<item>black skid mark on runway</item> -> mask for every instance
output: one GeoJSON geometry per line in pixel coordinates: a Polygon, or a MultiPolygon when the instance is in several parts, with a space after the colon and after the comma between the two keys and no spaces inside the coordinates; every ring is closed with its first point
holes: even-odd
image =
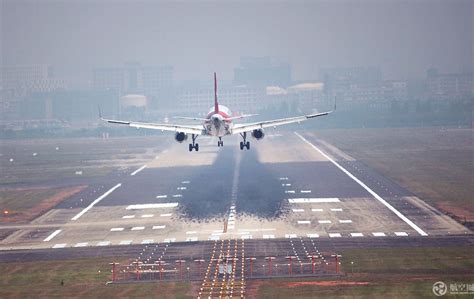
{"type": "Polygon", "coordinates": [[[247,151],[242,153],[236,207],[238,213],[246,213],[265,218],[274,218],[282,216],[285,212],[285,197],[278,177],[264,164],[259,163],[255,151],[247,151]]]}
{"type": "Polygon", "coordinates": [[[185,196],[179,200],[180,206],[180,211],[184,217],[194,219],[203,219],[218,216],[223,216],[229,209],[231,201],[231,193],[233,176],[235,164],[234,149],[228,148],[222,148],[217,157],[214,164],[207,166],[200,166],[191,178],[188,188],[189,192],[188,196],[185,196]]]}

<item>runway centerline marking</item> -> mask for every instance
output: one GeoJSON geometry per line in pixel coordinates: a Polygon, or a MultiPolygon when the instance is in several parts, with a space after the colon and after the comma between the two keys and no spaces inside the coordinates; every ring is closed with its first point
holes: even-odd
{"type": "Polygon", "coordinates": [[[169,203],[164,203],[144,204],[140,204],[130,205],[126,207],[126,210],[137,210],[146,209],[165,208],[174,208],[178,206],[178,203],[176,202],[173,202],[169,203]]]}
{"type": "Polygon", "coordinates": [[[419,227],[413,222],[396,209],[375,192],[364,183],[335,161],[321,150],[298,133],[294,132],[300,139],[312,147],[347,175],[361,186],[375,198],[384,205],[396,215],[415,230],[422,236],[428,236],[428,234],[419,227]]]}
{"type": "Polygon", "coordinates": [[[351,233],[351,235],[350,233],[351,237],[363,237],[363,234],[361,233],[351,233]]]}
{"type": "Polygon", "coordinates": [[[339,202],[341,201],[337,198],[292,198],[287,200],[290,203],[330,203],[339,202]]]}
{"type": "Polygon", "coordinates": [[[71,219],[72,220],[74,221],[78,219],[94,206],[94,205],[98,203],[103,199],[109,195],[115,190],[121,186],[123,184],[119,183],[110,189],[98,198],[91,203],[90,205],[85,208],[71,219]]]}
{"type": "Polygon", "coordinates": [[[111,232],[124,231],[124,228],[122,227],[117,227],[115,228],[111,228],[110,230],[111,232]]]}
{"type": "Polygon", "coordinates": [[[135,175],[147,167],[147,165],[143,165],[143,166],[131,173],[131,176],[135,176],[135,175]]]}
{"type": "Polygon", "coordinates": [[[341,234],[339,233],[330,233],[328,234],[330,238],[337,238],[341,237],[341,234]]]}
{"type": "Polygon", "coordinates": [[[67,244],[65,243],[59,243],[61,244],[56,244],[53,246],[51,247],[54,248],[56,249],[57,248],[65,248],[67,244]]]}
{"type": "Polygon", "coordinates": [[[42,241],[47,242],[51,240],[61,232],[63,230],[56,230],[47,237],[42,241]]]}

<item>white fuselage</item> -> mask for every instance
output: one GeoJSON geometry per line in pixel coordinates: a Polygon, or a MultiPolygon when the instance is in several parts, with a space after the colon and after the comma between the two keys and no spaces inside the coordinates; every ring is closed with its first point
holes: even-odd
{"type": "Polygon", "coordinates": [[[213,136],[220,137],[231,134],[232,125],[231,114],[230,110],[226,107],[222,105],[219,105],[219,111],[215,113],[214,107],[211,108],[207,116],[207,118],[203,125],[205,129],[207,135],[213,136]]]}

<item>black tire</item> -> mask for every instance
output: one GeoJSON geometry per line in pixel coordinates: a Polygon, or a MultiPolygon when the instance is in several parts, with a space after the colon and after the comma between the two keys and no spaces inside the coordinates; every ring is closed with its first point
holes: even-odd
{"type": "Polygon", "coordinates": [[[243,150],[244,145],[243,142],[240,142],[240,150],[243,150]]]}
{"type": "Polygon", "coordinates": [[[189,144],[189,151],[191,152],[193,149],[193,145],[191,144],[189,144]]]}
{"type": "Polygon", "coordinates": [[[248,151],[249,149],[250,151],[250,142],[247,141],[246,146],[248,151]]]}
{"type": "Polygon", "coordinates": [[[199,143],[198,145],[196,142],[195,147],[196,152],[199,151],[199,143]]]}

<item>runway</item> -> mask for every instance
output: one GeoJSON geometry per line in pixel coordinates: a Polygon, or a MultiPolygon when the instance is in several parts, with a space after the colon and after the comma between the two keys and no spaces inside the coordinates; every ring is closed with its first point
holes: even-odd
{"type": "Polygon", "coordinates": [[[313,240],[342,239],[352,242],[361,239],[393,238],[398,239],[470,234],[469,230],[425,203],[413,194],[324,141],[316,139],[311,133],[280,132],[274,135],[270,131],[262,141],[252,140],[251,151],[239,151],[237,138],[226,138],[223,148],[217,148],[217,139],[199,138],[200,152],[188,152],[186,144],[173,144],[162,149],[158,155],[144,164],[119,170],[89,186],[86,190],[66,200],[31,223],[2,225],[0,229],[8,234],[0,243],[0,250],[23,249],[100,248],[118,245],[126,247],[134,245],[227,240],[290,239],[308,238],[313,240]]]}

